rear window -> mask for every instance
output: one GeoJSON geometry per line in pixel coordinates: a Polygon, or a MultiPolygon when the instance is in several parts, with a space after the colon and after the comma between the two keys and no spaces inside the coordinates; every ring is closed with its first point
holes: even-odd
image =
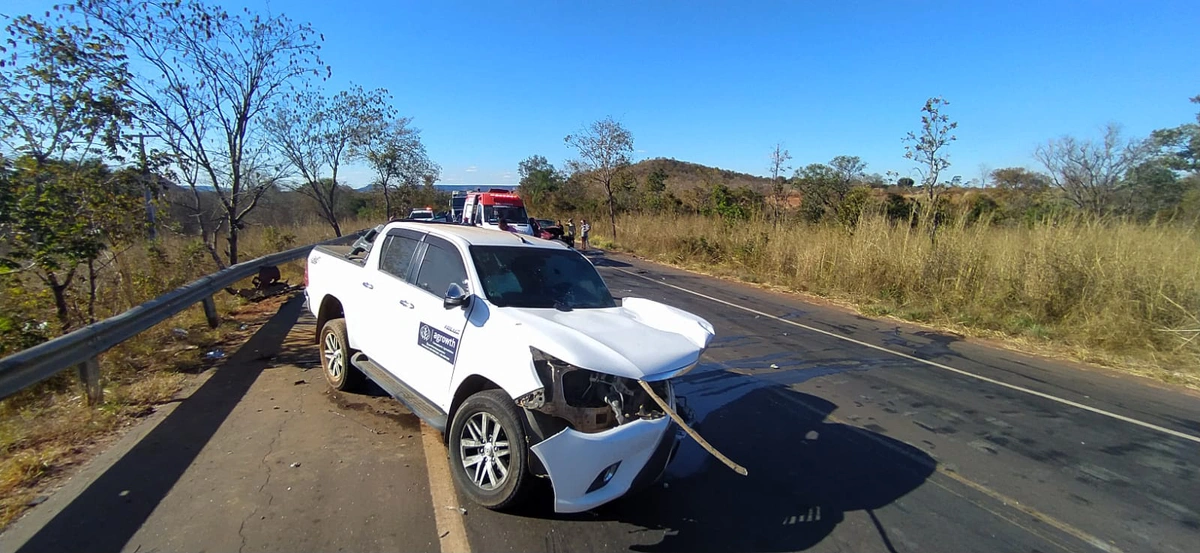
{"type": "Polygon", "coordinates": [[[489,301],[500,307],[553,308],[579,309],[616,307],[616,303],[596,269],[578,251],[522,247],[486,246],[472,246],[471,254],[480,278],[481,288],[489,301]]]}

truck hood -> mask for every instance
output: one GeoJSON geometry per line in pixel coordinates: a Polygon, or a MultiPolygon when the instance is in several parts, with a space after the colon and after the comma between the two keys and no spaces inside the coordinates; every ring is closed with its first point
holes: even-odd
{"type": "Polygon", "coordinates": [[[499,310],[527,329],[521,333],[528,337],[530,346],[577,367],[634,379],[652,381],[678,376],[693,368],[715,334],[711,325],[699,316],[649,300],[638,298],[626,298],[620,307],[601,309],[582,309],[567,311],[552,309],[504,308],[499,310]]]}

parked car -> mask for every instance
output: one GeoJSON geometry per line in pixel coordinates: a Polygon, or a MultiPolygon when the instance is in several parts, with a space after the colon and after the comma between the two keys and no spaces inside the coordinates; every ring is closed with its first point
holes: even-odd
{"type": "Polygon", "coordinates": [[[549,478],[557,512],[580,512],[608,502],[660,478],[678,443],[670,418],[639,381],[674,409],[672,380],[693,368],[715,334],[712,325],[696,315],[645,298],[614,298],[590,260],[559,242],[468,226],[393,221],[350,247],[319,246],[310,253],[305,276],[308,307],[316,317],[323,373],[331,387],[346,391],[368,377],[447,437],[454,483],[475,502],[492,509],[514,505],[529,491],[532,478],[549,478]]]}

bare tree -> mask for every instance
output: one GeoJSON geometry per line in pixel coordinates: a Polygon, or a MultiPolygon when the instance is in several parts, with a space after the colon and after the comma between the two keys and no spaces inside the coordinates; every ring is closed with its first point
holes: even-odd
{"type": "Polygon", "coordinates": [[[862,161],[860,157],[856,156],[841,155],[834,158],[829,162],[829,166],[833,169],[839,181],[839,188],[843,191],[843,195],[849,191],[855,184],[862,182],[867,164],[862,161]]]}
{"type": "Polygon", "coordinates": [[[300,181],[289,183],[289,187],[314,200],[322,216],[340,238],[342,234],[336,211],[339,186],[338,173],[342,164],[364,156],[366,144],[371,137],[383,134],[383,130],[394,116],[394,109],[388,104],[389,96],[385,89],[365,90],[360,86],[353,86],[347,91],[340,92],[331,98],[310,90],[296,95],[293,103],[281,106],[264,122],[271,145],[287,162],[300,181]]]}
{"type": "Polygon", "coordinates": [[[564,142],[578,151],[580,158],[567,163],[573,172],[582,175],[589,181],[602,187],[606,193],[612,237],[616,241],[615,212],[613,184],[616,179],[631,163],[630,157],[633,152],[633,138],[631,133],[610,116],[595,122],[576,133],[565,137],[564,142]]]}
{"type": "Polygon", "coordinates": [[[957,139],[953,132],[957,127],[957,122],[952,122],[941,110],[944,106],[948,106],[949,102],[940,97],[933,97],[928,99],[922,109],[921,130],[917,133],[909,132],[905,138],[905,157],[920,163],[918,170],[921,174],[928,201],[927,216],[933,217],[937,208],[936,204],[943,185],[939,182],[939,173],[951,165],[944,150],[949,144],[957,139]]]}
{"type": "MultiPolygon", "coordinates": [[[[230,265],[238,261],[238,238],[245,216],[253,210],[264,193],[278,182],[262,132],[261,120],[298,80],[320,74],[319,41],[315,32],[307,24],[298,24],[283,15],[260,15],[247,11],[232,14],[217,6],[194,0],[174,2],[145,2],[138,0],[78,0],[66,10],[78,11],[124,42],[139,73],[130,82],[131,97],[139,103],[138,122],[157,136],[192,190],[197,208],[203,189],[210,186],[220,203],[228,248],[226,254],[230,265]]],[[[219,266],[215,234],[204,239],[219,266]]]]}
{"type": "Polygon", "coordinates": [[[1037,148],[1033,154],[1049,173],[1052,185],[1062,190],[1068,198],[1080,209],[1096,214],[1104,214],[1117,208],[1126,185],[1124,176],[1148,158],[1151,148],[1147,142],[1123,138],[1120,127],[1113,123],[1105,127],[1103,137],[1099,140],[1082,140],[1067,135],[1037,148]]]}
{"type": "Polygon", "coordinates": [[[774,199],[773,206],[773,219],[775,226],[779,225],[779,217],[781,206],[787,198],[787,189],[785,186],[786,177],[780,178],[781,173],[785,174],[793,168],[787,162],[792,158],[788,150],[784,149],[782,143],[776,143],[773,148],[769,156],[770,163],[769,170],[771,175],[772,189],[774,199]]]}

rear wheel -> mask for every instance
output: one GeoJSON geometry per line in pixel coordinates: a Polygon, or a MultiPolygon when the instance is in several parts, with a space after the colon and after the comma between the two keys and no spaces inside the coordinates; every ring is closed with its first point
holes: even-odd
{"type": "Polygon", "coordinates": [[[320,338],[320,350],[323,372],[330,386],[336,390],[343,391],[353,390],[363,381],[363,374],[349,363],[354,351],[349,348],[347,331],[344,318],[328,320],[322,328],[320,338]]]}
{"type": "Polygon", "coordinates": [[[502,509],[520,504],[531,484],[526,466],[528,453],[524,428],[518,417],[520,413],[510,397],[501,390],[487,390],[473,395],[466,399],[455,414],[450,430],[450,444],[451,469],[456,485],[478,504],[493,509],[502,509]]]}

